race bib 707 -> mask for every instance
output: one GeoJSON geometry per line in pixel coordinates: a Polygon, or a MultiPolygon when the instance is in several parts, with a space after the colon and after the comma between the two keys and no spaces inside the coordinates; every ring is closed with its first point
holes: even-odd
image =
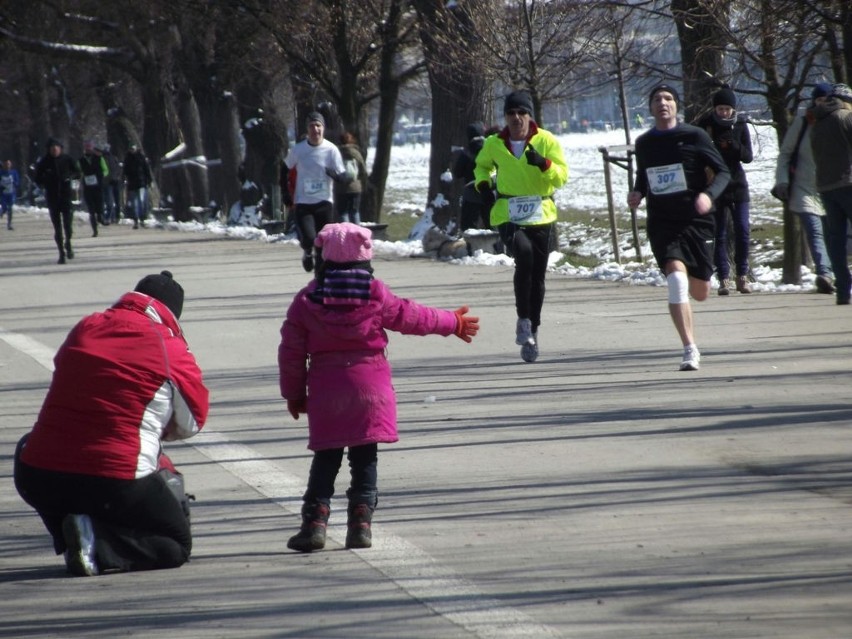
{"type": "Polygon", "coordinates": [[[539,223],[543,218],[543,212],[542,205],[543,201],[541,196],[519,196],[508,198],[508,206],[509,218],[511,222],[521,225],[539,223]]]}

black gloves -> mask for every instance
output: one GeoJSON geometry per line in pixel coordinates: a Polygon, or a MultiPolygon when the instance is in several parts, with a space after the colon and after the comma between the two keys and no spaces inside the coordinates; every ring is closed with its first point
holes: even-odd
{"type": "Polygon", "coordinates": [[[344,170],[343,172],[339,173],[334,172],[334,170],[330,168],[326,168],[325,172],[332,179],[339,184],[343,185],[347,185],[351,183],[354,179],[344,170]]]}
{"type": "Polygon", "coordinates": [[[486,211],[490,212],[496,201],[496,196],[491,184],[490,181],[482,181],[476,184],[476,190],[480,196],[482,204],[486,211]]]}
{"type": "Polygon", "coordinates": [[[529,145],[525,153],[527,162],[531,165],[538,167],[542,171],[546,170],[548,162],[532,145],[529,145]]]}

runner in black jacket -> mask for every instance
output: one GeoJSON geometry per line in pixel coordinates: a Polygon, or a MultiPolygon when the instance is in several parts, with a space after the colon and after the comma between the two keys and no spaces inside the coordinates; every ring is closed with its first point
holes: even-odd
{"type": "Polygon", "coordinates": [[[50,216],[54,229],[54,236],[59,252],[58,264],[65,264],[66,258],[73,259],[74,255],[71,243],[73,230],[72,195],[72,180],[81,178],[81,172],[78,164],[72,157],[64,153],[62,143],[54,138],[50,138],[47,143],[48,153],[37,162],[34,179],[37,185],[44,190],[50,216]]]}
{"type": "Polygon", "coordinates": [[[633,189],[628,195],[628,205],[636,209],[643,198],[647,198],[647,231],[652,250],[659,267],[666,275],[668,286],[669,311],[684,348],[680,370],[699,370],[700,353],[693,336],[693,318],[689,298],[690,294],[696,301],[705,301],[711,288],[710,281],[713,271],[714,219],[712,215],[713,202],[725,190],[730,178],[729,170],[707,134],[699,128],[679,122],[677,118],[678,94],[674,88],[663,83],[653,88],[650,97],[650,108],[656,126],[636,139],[637,176],[633,189]]]}

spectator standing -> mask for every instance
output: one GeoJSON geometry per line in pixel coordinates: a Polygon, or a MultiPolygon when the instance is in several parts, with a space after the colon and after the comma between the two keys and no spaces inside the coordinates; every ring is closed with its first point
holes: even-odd
{"type": "Polygon", "coordinates": [[[90,141],[85,141],[84,146],[84,152],[79,161],[82,174],[84,200],[88,209],[90,222],[94,238],[98,236],[98,224],[104,225],[104,187],[108,173],[108,166],[99,149],[90,141]]]}
{"type": "Polygon", "coordinates": [[[321,253],[315,249],[314,242],[319,231],[334,219],[333,186],[334,182],[346,184],[351,181],[347,176],[340,150],[332,143],[324,138],[325,120],[322,114],[313,112],[307,115],[307,137],[291,148],[285,160],[285,164],[295,183],[293,191],[294,217],[300,244],[303,250],[302,264],[305,271],[311,272],[315,265],[315,252],[317,265],[321,258],[321,253]]]}
{"type": "Polygon", "coordinates": [[[551,244],[555,238],[557,213],[552,194],[568,180],[568,170],[560,144],[550,132],[539,127],[532,118],[533,105],[531,95],[525,91],[514,91],[504,99],[505,127],[497,134],[487,137],[476,159],[475,173],[476,189],[490,213],[491,225],[497,227],[505,245],[510,247],[515,263],[513,284],[517,317],[515,343],[521,346],[521,358],[527,362],[535,362],[539,354],[539,329],[545,294],[545,279],[551,244]],[[492,175],[496,171],[496,201],[492,186],[492,175]]]}
{"type": "Polygon", "coordinates": [[[72,248],[73,222],[72,202],[73,188],[73,181],[81,177],[79,165],[70,155],[64,153],[62,144],[57,138],[50,138],[47,143],[48,153],[38,161],[35,171],[35,182],[44,191],[51,221],[54,229],[54,238],[59,251],[59,264],[66,264],[66,259],[74,259],[74,253],[72,248]]]}
{"type": "Polygon", "coordinates": [[[188,561],[192,543],[189,518],[157,469],[171,466],[161,455],[162,442],[190,438],[204,426],[208,411],[208,391],[178,322],[183,307],[184,291],[168,271],[141,279],[133,292],[125,293],[111,308],[84,318],[73,328],[54,358],[55,368],[51,384],[34,427],[19,443],[14,462],[15,485],[22,498],[38,512],[53,540],[56,554],[64,553],[68,572],[78,576],[93,576],[105,571],[127,571],[177,567],[188,561]]]}
{"type": "Polygon", "coordinates": [[[788,129],[780,148],[776,168],[775,184],[772,190],[773,195],[786,202],[789,209],[799,217],[804,230],[816,274],[815,285],[818,292],[828,294],[835,292],[830,264],[824,238],[824,221],[825,211],[816,187],[816,172],[813,151],[811,145],[811,130],[815,119],[814,108],[826,100],[832,89],[832,85],[823,82],[813,88],[811,104],[803,116],[795,118],[788,129]]]}
{"type": "Polygon", "coordinates": [[[7,159],[3,163],[2,169],[0,169],[0,218],[7,215],[7,230],[14,230],[12,225],[13,211],[18,191],[20,187],[20,176],[17,170],[13,166],[12,161],[7,159]]]}
{"type": "Polygon", "coordinates": [[[466,305],[455,311],[439,310],[396,297],[383,282],[373,277],[371,232],[367,229],[351,223],[327,224],[315,238],[324,260],[317,266],[315,278],[294,297],[283,322],[278,356],[281,393],[294,420],[303,412],[308,416],[309,449],[314,452],[307,488],[303,498],[301,530],[287,541],[288,548],[306,553],[324,548],[334,484],[347,447],[351,476],[348,498],[346,548],[367,548],[371,546],[371,519],[377,503],[377,444],[398,442],[395,395],[386,354],[389,330],[411,335],[455,335],[469,343],[478,330],[478,318],[468,316],[466,305]]]}
{"type": "Polygon", "coordinates": [[[262,187],[247,176],[244,164],[240,164],[237,175],[240,185],[240,193],[239,200],[233,204],[229,212],[228,223],[232,225],[250,225],[256,227],[261,227],[261,206],[264,196],[262,187]]]}
{"type": "Polygon", "coordinates": [[[753,153],[747,119],[736,114],[736,94],[728,87],[723,87],[713,95],[713,111],[697,122],[699,126],[707,132],[726,164],[731,175],[729,185],[714,204],[716,222],[714,259],[719,283],[718,295],[728,295],[734,286],[730,280],[730,266],[728,256],[728,219],[730,215],[734,234],[734,257],[736,272],[736,290],[745,295],[752,292],[749,279],[750,205],[749,185],[742,165],[753,161],[753,153]]]}
{"type": "Polygon", "coordinates": [[[485,125],[481,122],[473,122],[467,126],[467,135],[468,139],[466,148],[461,151],[453,164],[452,171],[453,178],[464,181],[461,199],[460,228],[462,232],[468,229],[489,228],[488,211],[484,210],[481,195],[476,191],[474,170],[476,166],[476,157],[483,146],[485,138],[485,125]]]}
{"type": "Polygon", "coordinates": [[[103,146],[102,155],[107,165],[108,173],[104,185],[104,192],[105,224],[118,223],[121,216],[121,211],[122,171],[121,164],[116,156],[112,152],[109,144],[103,146]]]}
{"type": "Polygon", "coordinates": [[[342,143],[339,147],[347,177],[352,180],[345,184],[341,183],[335,183],[335,202],[337,206],[339,221],[361,224],[360,210],[361,198],[367,178],[367,170],[365,160],[358,145],[357,140],[351,132],[344,132],[341,137],[342,143]]]}
{"type": "Polygon", "coordinates": [[[123,170],[127,192],[127,203],[134,220],[133,228],[137,230],[147,217],[148,203],[148,190],[152,183],[152,176],[148,160],[137,143],[131,143],[129,150],[124,159],[123,170]]]}
{"type": "Polygon", "coordinates": [[[635,183],[628,197],[628,206],[637,209],[643,198],[647,198],[647,233],[657,264],[666,277],[668,288],[669,313],[683,345],[681,371],[699,370],[700,352],[694,338],[693,315],[689,299],[690,295],[697,301],[704,301],[710,292],[713,269],[713,244],[715,229],[713,202],[723,193],[729,182],[730,174],[726,164],[706,132],[701,128],[679,122],[677,117],[679,97],[675,88],[667,84],[659,84],[652,89],[649,98],[650,110],[655,122],[654,127],[637,138],[635,145],[637,168],[635,183]],[[709,179],[707,169],[715,176],[709,179]]]}
{"type": "Polygon", "coordinates": [[[836,301],[837,305],[849,305],[852,285],[847,252],[847,229],[852,219],[852,90],[846,84],[834,84],[827,99],[814,107],[815,120],[811,134],[811,144],[816,166],[816,183],[826,214],[827,247],[835,277],[836,301]]]}

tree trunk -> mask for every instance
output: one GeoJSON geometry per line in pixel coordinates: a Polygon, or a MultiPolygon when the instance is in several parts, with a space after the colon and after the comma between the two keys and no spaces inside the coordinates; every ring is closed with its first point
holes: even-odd
{"type": "Polygon", "coordinates": [[[681,47],[681,58],[683,83],[682,110],[687,121],[694,121],[709,104],[711,95],[716,89],[723,71],[722,60],[725,38],[722,26],[727,24],[729,0],[723,0],[715,3],[709,9],[704,3],[693,0],[671,0],[671,10],[676,26],[681,47]]]}
{"type": "Polygon", "coordinates": [[[466,126],[474,121],[483,121],[485,112],[485,96],[484,76],[474,62],[478,59],[475,49],[477,41],[469,13],[461,9],[446,10],[427,0],[415,2],[421,21],[420,35],[428,71],[432,101],[432,115],[430,169],[427,202],[433,209],[433,220],[436,225],[446,230],[458,216],[457,202],[463,185],[443,182],[442,175],[452,167],[453,147],[467,145],[466,126]],[[434,206],[439,194],[447,198],[449,206],[434,206]]]}
{"type": "Polygon", "coordinates": [[[383,72],[380,79],[380,100],[375,155],[371,171],[367,181],[367,190],[362,196],[362,221],[378,223],[382,221],[382,212],[385,188],[389,170],[396,114],[396,106],[398,99],[400,85],[391,72],[387,74],[383,72]]]}

